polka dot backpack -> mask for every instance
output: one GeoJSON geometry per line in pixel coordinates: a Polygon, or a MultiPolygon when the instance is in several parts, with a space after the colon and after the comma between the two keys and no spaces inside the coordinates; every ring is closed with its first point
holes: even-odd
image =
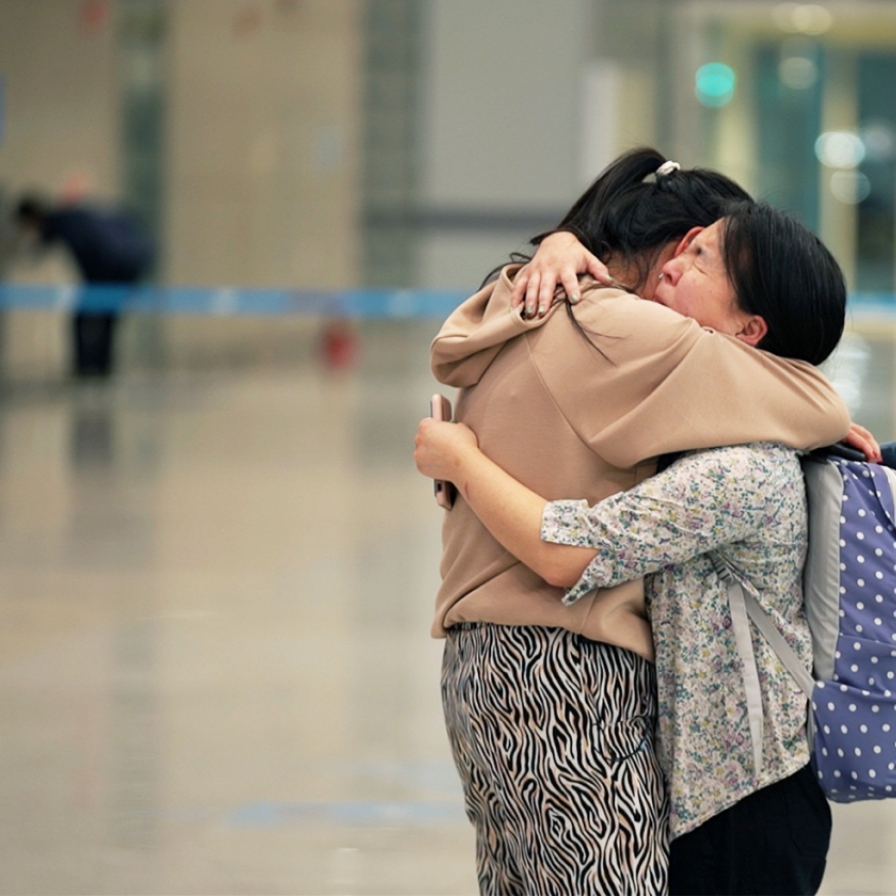
{"type": "MultiPolygon", "coordinates": [[[[822,789],[831,801],[847,802],[896,796],[896,499],[896,469],[851,458],[862,457],[839,446],[826,452],[810,455],[803,459],[809,510],[809,547],[804,577],[806,610],[813,641],[814,677],[806,669],[747,588],[735,580],[730,570],[718,569],[727,582],[735,636],[744,664],[751,733],[754,745],[762,743],[761,699],[747,618],[754,622],[811,702],[809,732],[812,763],[822,789]]],[[[761,766],[761,749],[754,749],[754,764],[761,766]]]]}

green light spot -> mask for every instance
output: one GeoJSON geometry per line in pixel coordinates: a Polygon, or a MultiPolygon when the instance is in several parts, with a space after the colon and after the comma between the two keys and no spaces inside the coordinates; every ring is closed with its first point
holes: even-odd
{"type": "Polygon", "coordinates": [[[698,68],[695,78],[695,90],[698,101],[706,107],[717,108],[724,106],[733,98],[736,79],[735,71],[723,63],[709,63],[698,68]]]}

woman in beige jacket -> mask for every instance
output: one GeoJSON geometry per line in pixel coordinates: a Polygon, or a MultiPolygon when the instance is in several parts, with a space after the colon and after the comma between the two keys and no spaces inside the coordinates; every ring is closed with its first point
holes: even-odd
{"type": "MultiPolygon", "coordinates": [[[[450,740],[477,835],[477,864],[482,893],[664,893],[668,884],[665,791],[652,745],[656,709],[650,638],[638,585],[589,595],[566,608],[561,588],[549,585],[504,549],[461,496],[444,521],[443,585],[438,596],[433,634],[447,638],[442,692],[450,740]]],[[[637,484],[654,471],[657,457],[671,451],[765,440],[805,449],[839,440],[850,428],[846,408],[812,365],[764,354],[751,347],[763,337],[748,313],[730,337],[621,290],[585,284],[583,301],[568,315],[564,307],[553,308],[544,319],[524,320],[511,306],[513,268],[508,269],[450,316],[433,344],[433,370],[440,381],[461,388],[456,416],[475,431],[484,454],[548,501],[576,495],[592,503],[637,484]]],[[[573,209],[572,222],[607,260],[618,279],[650,296],[660,271],[692,227],[706,226],[721,215],[724,202],[743,191],[711,172],[662,171],[661,156],[645,149],[622,158],[603,175],[573,209]]]]}

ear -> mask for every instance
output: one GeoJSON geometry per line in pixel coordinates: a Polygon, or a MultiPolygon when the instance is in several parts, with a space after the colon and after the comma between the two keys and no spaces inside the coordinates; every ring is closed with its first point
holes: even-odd
{"type": "Polygon", "coordinates": [[[673,253],[673,257],[677,257],[685,251],[696,236],[707,228],[700,226],[690,229],[682,238],[677,245],[673,253]]]}
{"type": "Polygon", "coordinates": [[[768,332],[768,327],[767,323],[763,317],[759,315],[751,315],[740,322],[741,330],[735,334],[737,338],[749,345],[756,347],[764,338],[768,332]]]}

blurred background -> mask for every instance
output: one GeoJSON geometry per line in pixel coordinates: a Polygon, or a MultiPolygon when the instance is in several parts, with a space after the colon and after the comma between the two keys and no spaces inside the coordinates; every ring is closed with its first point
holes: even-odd
{"type": "MultiPolygon", "coordinates": [[[[849,332],[827,370],[854,413],[882,441],[896,438],[893,390],[896,337],[896,1],[872,0],[811,4],[737,0],[0,0],[0,801],[0,893],[471,893],[476,891],[472,837],[443,731],[438,686],[441,645],[428,635],[438,578],[440,513],[411,461],[413,432],[436,385],[428,370],[428,345],[443,317],[510,253],[553,224],[605,164],[625,149],[650,143],[683,165],[718,167],[759,196],[795,212],[828,242],[847,274],[851,295],[849,332]],[[71,322],[83,273],[63,246],[37,247],[13,227],[13,213],[26,190],[57,208],[106,207],[130,216],[156,248],[140,275],[147,301],[117,320],[113,368],[104,374],[73,376],[71,322]]],[[[896,893],[896,807],[881,803],[838,808],[825,893],[896,893]]]]}

